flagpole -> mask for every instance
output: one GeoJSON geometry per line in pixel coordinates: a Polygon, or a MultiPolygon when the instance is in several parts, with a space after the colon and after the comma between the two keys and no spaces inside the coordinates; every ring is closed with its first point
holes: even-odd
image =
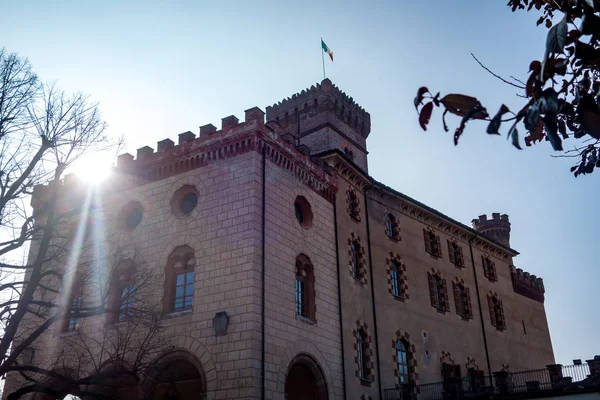
{"type": "Polygon", "coordinates": [[[321,47],[322,61],[324,81],[326,78],[325,68],[324,57],[324,52],[325,52],[323,48],[323,41],[321,37],[321,47]]]}

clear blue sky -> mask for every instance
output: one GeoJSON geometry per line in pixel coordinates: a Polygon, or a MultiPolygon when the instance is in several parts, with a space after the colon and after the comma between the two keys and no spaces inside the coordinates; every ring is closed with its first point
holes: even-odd
{"type": "Polygon", "coordinates": [[[0,45],[29,58],[38,74],[45,80],[56,80],[63,89],[89,92],[99,103],[112,135],[125,135],[129,152],[168,137],[175,140],[177,134],[210,123],[220,126],[220,119],[232,113],[243,119],[243,110],[255,106],[264,107],[322,80],[320,36],[335,53],[335,63],[327,62],[328,77],[371,113],[372,131],[368,141],[371,174],[379,180],[467,224],[481,213],[501,212],[509,214],[512,224],[512,246],[522,253],[514,260],[517,266],[543,277],[547,291],[546,307],[557,361],[569,365],[574,358],[588,359],[600,353],[600,315],[596,294],[600,275],[597,258],[600,187],[600,173],[575,179],[569,172],[570,160],[550,158],[551,150],[547,143],[518,152],[502,137],[487,137],[484,124],[471,123],[457,148],[452,144],[452,134],[443,132],[438,111],[427,133],[419,128],[412,100],[421,83],[443,93],[464,92],[478,96],[493,114],[502,102],[516,110],[522,103],[513,90],[484,72],[470,57],[471,51],[498,73],[525,78],[530,60],[542,57],[546,29],[535,25],[535,14],[511,13],[506,0],[417,1],[361,2],[284,2],[118,1],[0,1],[0,45]]]}

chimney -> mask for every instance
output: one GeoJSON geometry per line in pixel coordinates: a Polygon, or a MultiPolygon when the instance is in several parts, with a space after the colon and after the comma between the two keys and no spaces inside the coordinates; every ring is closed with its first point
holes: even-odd
{"type": "Polygon", "coordinates": [[[510,248],[510,237],[511,225],[507,214],[493,213],[492,215],[492,219],[487,219],[487,215],[481,215],[476,219],[472,219],[472,227],[486,236],[510,248]]]}

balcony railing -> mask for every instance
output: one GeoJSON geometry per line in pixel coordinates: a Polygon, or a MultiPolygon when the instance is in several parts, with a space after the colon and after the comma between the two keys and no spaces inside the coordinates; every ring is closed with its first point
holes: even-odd
{"type": "Polygon", "coordinates": [[[588,387],[600,386],[600,376],[590,376],[590,370],[587,364],[582,365],[556,366],[542,369],[518,372],[496,372],[493,376],[477,377],[473,379],[469,377],[450,379],[446,381],[415,386],[389,389],[384,390],[384,400],[435,400],[458,399],[468,399],[494,395],[499,396],[507,396],[520,393],[529,393],[552,390],[564,390],[571,389],[576,390],[588,387]]]}

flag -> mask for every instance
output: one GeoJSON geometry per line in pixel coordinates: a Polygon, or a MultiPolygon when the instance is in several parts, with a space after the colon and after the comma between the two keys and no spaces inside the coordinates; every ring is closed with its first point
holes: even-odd
{"type": "Polygon", "coordinates": [[[323,51],[327,53],[332,61],[333,61],[333,53],[330,49],[324,42],[321,38],[322,47],[323,51]]]}

